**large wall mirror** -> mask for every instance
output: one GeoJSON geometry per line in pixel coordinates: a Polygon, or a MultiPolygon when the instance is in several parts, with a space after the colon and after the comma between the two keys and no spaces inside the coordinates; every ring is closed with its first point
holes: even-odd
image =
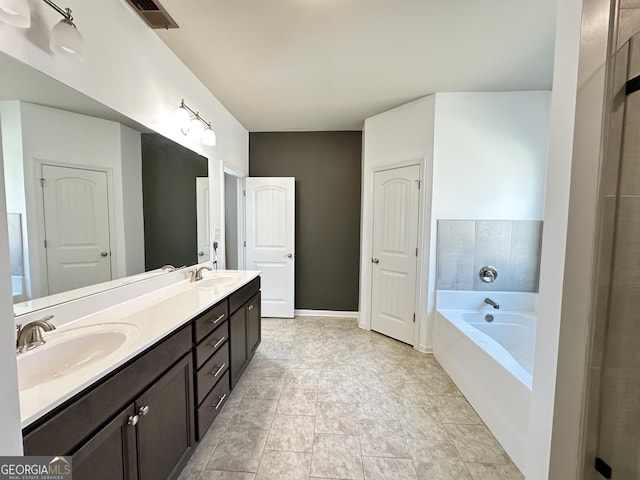
{"type": "Polygon", "coordinates": [[[164,273],[164,265],[185,266],[209,260],[209,184],[207,176],[207,159],[184,147],[149,130],[117,112],[4,54],[0,54],[0,121],[10,243],[11,275],[15,314],[20,314],[164,273]]]}

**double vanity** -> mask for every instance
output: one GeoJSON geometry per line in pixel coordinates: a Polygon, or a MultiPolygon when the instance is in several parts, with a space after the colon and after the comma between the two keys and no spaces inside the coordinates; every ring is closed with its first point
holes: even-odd
{"type": "Polygon", "coordinates": [[[176,478],[224,404],[261,341],[260,290],[259,272],[237,271],[212,272],[199,281],[184,280],[57,327],[53,332],[44,334],[45,344],[18,355],[18,372],[25,455],[73,455],[74,479],[156,479],[176,478]]]}

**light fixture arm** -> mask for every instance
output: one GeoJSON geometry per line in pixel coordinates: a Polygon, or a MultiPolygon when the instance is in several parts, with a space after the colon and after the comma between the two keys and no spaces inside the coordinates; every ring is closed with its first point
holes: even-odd
{"type": "MultiPolygon", "coordinates": [[[[197,112],[188,106],[184,101],[182,98],[181,102],[180,107],[185,109],[186,110],[198,120],[200,121],[210,129],[212,129],[211,122],[206,121],[206,120],[199,115],[199,112],[197,112]]],[[[46,1],[50,1],[48,0],[43,0],[46,1]]]]}
{"type": "Polygon", "coordinates": [[[45,3],[55,10],[64,17],[65,20],[73,25],[73,21],[72,12],[70,8],[63,9],[50,0],[43,0],[44,4],[45,3]]]}

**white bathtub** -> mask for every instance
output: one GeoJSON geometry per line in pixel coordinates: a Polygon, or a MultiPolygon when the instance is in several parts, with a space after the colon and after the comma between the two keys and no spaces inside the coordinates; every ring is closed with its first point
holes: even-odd
{"type": "Polygon", "coordinates": [[[480,292],[448,292],[438,292],[434,329],[434,355],[470,402],[488,427],[521,471],[526,474],[527,442],[534,354],[536,318],[534,312],[535,294],[480,292]],[[483,302],[487,296],[501,305],[499,310],[494,309],[483,302]],[[487,322],[484,317],[488,314],[493,316],[493,321],[487,322]]]}

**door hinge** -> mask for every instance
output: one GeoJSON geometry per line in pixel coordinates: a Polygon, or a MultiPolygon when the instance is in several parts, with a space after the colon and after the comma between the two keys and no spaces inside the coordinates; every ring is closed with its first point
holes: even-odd
{"type": "Polygon", "coordinates": [[[246,190],[243,190],[243,197],[246,197],[246,190]]]}
{"type": "Polygon", "coordinates": [[[596,456],[595,463],[595,470],[601,474],[605,479],[611,479],[612,477],[612,468],[605,462],[600,458],[596,456]]]}
{"type": "Polygon", "coordinates": [[[418,189],[422,188],[421,187],[421,180],[415,180],[417,183],[418,189]]]}
{"type": "Polygon", "coordinates": [[[243,246],[246,247],[246,241],[243,241],[243,246]]]}
{"type": "Polygon", "coordinates": [[[41,188],[44,188],[45,180],[46,179],[42,177],[38,180],[40,180],[40,184],[41,188]]]}
{"type": "Polygon", "coordinates": [[[418,249],[416,246],[415,252],[415,256],[418,257],[418,249]]]}
{"type": "Polygon", "coordinates": [[[416,316],[414,312],[413,317],[413,322],[414,324],[416,320],[416,316]]]}
{"type": "Polygon", "coordinates": [[[44,247],[46,250],[47,246],[47,241],[48,240],[44,239],[44,247]]]}

